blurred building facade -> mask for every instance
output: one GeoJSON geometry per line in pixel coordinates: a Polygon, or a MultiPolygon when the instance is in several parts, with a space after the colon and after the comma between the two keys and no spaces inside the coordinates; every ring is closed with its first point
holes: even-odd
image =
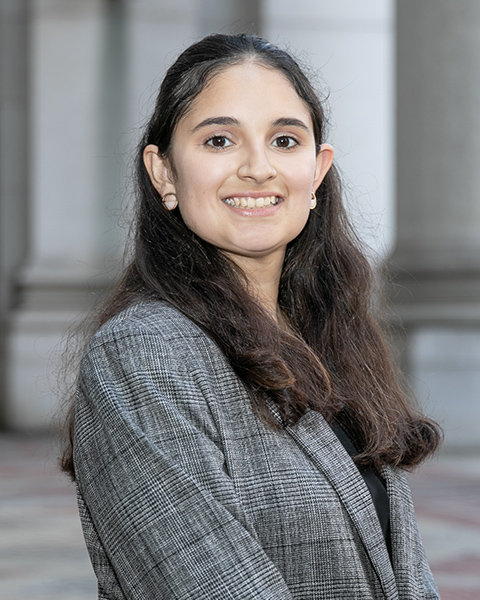
{"type": "Polygon", "coordinates": [[[480,151],[479,94],[480,0],[399,0],[371,0],[367,3],[345,0],[153,0],[0,0],[0,263],[1,290],[0,395],[3,426],[24,429],[49,427],[57,403],[55,367],[65,326],[87,309],[114,277],[123,249],[129,206],[129,160],[165,69],[183,48],[207,33],[248,31],[261,34],[294,52],[318,74],[316,83],[331,111],[330,139],[336,148],[337,163],[345,175],[349,210],[363,239],[372,248],[372,259],[379,262],[391,254],[398,285],[389,291],[395,305],[393,322],[414,386],[430,412],[444,422],[451,446],[480,443],[480,210],[477,160],[480,151]]]}
{"type": "Polygon", "coordinates": [[[478,168],[480,156],[480,2],[476,0],[425,0],[421,2],[398,0],[397,9],[397,240],[390,267],[397,283],[391,295],[398,320],[402,324],[407,368],[418,395],[444,425],[448,443],[455,447],[480,447],[480,172],[478,168]]]}

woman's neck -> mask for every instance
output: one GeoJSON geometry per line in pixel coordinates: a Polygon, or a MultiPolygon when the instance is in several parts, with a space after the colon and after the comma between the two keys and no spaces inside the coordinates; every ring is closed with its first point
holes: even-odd
{"type": "Polygon", "coordinates": [[[236,256],[231,256],[232,260],[241,268],[246,277],[248,284],[248,291],[263,308],[271,315],[274,320],[278,321],[278,296],[280,280],[285,252],[260,258],[255,258],[236,256]]]}

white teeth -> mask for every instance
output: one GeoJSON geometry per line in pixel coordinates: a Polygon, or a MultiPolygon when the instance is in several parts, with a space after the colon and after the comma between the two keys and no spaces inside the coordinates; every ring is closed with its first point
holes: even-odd
{"type": "Polygon", "coordinates": [[[279,201],[279,197],[274,196],[259,197],[257,198],[247,197],[233,197],[227,198],[223,201],[230,206],[241,207],[255,208],[259,208],[276,205],[279,201]]]}

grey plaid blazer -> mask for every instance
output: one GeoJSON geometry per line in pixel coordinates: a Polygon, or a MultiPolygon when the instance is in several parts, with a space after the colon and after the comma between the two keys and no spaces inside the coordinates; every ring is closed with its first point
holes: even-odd
{"type": "Polygon", "coordinates": [[[383,471],[390,499],[393,558],[392,567],[369,491],[350,457],[320,414],[310,411],[294,426],[275,432],[261,423],[252,410],[249,394],[215,344],[185,316],[165,305],[153,302],[136,305],[113,319],[94,336],[83,359],[77,396],[74,449],[79,507],[86,542],[98,581],[100,599],[162,599],[351,600],[382,599],[415,600],[439,598],[422,547],[405,473],[389,467],[383,471]]]}

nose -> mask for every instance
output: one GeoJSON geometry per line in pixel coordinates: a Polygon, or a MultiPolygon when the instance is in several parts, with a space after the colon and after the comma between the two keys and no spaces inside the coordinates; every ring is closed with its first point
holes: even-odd
{"type": "Polygon", "coordinates": [[[242,158],[241,163],[237,171],[239,178],[255,181],[256,184],[261,184],[275,177],[277,173],[269,158],[267,149],[260,145],[250,145],[245,148],[245,152],[242,158]]]}

